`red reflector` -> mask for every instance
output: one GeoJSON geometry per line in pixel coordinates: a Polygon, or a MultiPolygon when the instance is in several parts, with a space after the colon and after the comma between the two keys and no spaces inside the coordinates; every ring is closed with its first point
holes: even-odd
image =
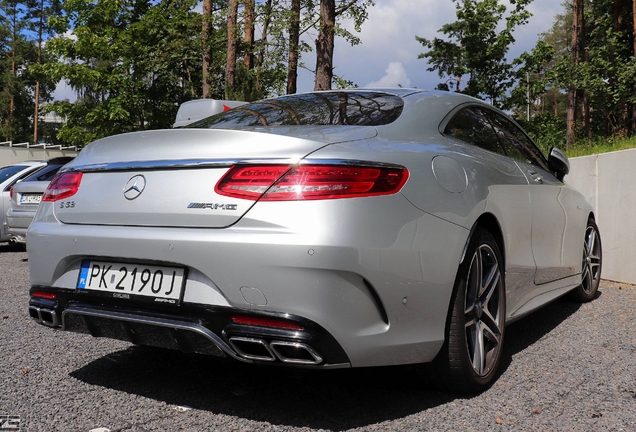
{"type": "Polygon", "coordinates": [[[33,297],[48,299],[56,299],[57,294],[53,293],[45,292],[34,292],[30,295],[33,297]]]}
{"type": "Polygon", "coordinates": [[[302,165],[298,166],[284,165],[259,165],[257,166],[233,166],[217,184],[214,190],[219,194],[232,197],[254,200],[260,199],[266,201],[317,200],[374,196],[394,194],[400,190],[408,178],[408,171],[404,168],[395,168],[337,165],[302,165]]]}
{"type": "Polygon", "coordinates": [[[301,331],[305,329],[301,326],[292,322],[282,320],[266,318],[255,317],[237,316],[232,316],[232,322],[239,324],[252,325],[265,327],[269,327],[301,331]]]}
{"type": "Polygon", "coordinates": [[[73,195],[78,191],[82,177],[82,172],[66,172],[61,174],[57,174],[49,184],[42,198],[42,201],[56,201],[67,198],[73,195]]]}

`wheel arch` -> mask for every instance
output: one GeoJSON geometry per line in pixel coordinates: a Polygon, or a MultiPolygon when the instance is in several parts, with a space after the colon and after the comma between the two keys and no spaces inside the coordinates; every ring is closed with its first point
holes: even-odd
{"type": "Polygon", "coordinates": [[[469,243],[475,231],[478,227],[482,227],[491,233],[495,239],[499,247],[504,268],[505,270],[505,261],[506,259],[504,238],[502,230],[498,220],[492,213],[483,213],[474,223],[466,240],[460,262],[460,264],[464,261],[469,243]]]}
{"type": "MultiPolygon", "coordinates": [[[[464,260],[470,260],[469,249],[474,242],[476,237],[483,236],[483,231],[487,231],[498,247],[501,260],[501,267],[505,271],[504,237],[499,221],[493,213],[482,213],[473,224],[465,243],[447,312],[443,345],[434,360],[423,368],[426,378],[438,388],[469,393],[473,393],[484,389],[492,384],[492,376],[486,379],[484,374],[484,381],[480,383],[476,381],[469,382],[473,378],[469,379],[466,371],[460,371],[459,351],[457,349],[457,341],[453,342],[451,337],[457,337],[457,329],[453,330],[453,321],[457,313],[455,309],[458,296],[465,288],[461,288],[462,268],[470,264],[464,260]]],[[[503,315],[502,334],[505,327],[506,306],[505,281],[502,290],[503,302],[500,311],[503,315]]],[[[496,377],[499,359],[491,370],[496,377]]]]}

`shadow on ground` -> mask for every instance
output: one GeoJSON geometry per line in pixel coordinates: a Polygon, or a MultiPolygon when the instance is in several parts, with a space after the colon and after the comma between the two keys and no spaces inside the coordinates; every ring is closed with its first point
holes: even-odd
{"type": "MultiPolygon", "coordinates": [[[[71,373],[72,377],[89,384],[100,386],[142,396],[174,405],[186,406],[219,414],[225,414],[273,424],[320,429],[343,430],[397,419],[451,402],[460,396],[435,390],[419,381],[410,367],[394,367],[321,371],[247,365],[220,361],[203,356],[143,347],[132,347],[100,358],[71,373]]],[[[502,374],[511,363],[514,356],[533,344],[577,311],[579,304],[558,301],[509,327],[501,367],[502,374]]]]}
{"type": "Polygon", "coordinates": [[[26,246],[22,244],[13,243],[9,242],[0,242],[0,253],[24,252],[26,251],[26,246]]]}

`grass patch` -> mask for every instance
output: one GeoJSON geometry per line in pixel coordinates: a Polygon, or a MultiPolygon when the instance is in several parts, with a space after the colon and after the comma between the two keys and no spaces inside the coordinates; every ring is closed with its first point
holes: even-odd
{"type": "Polygon", "coordinates": [[[614,138],[616,137],[603,140],[598,140],[590,142],[580,141],[575,144],[572,149],[566,151],[568,158],[604,153],[628,149],[636,148],[636,137],[624,138],[614,138]]]}

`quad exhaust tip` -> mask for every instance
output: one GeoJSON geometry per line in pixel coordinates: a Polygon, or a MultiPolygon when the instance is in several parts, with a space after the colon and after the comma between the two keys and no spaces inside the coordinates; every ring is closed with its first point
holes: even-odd
{"type": "Polygon", "coordinates": [[[30,317],[38,323],[47,326],[52,327],[56,327],[59,325],[56,313],[53,310],[42,308],[35,306],[29,306],[29,313],[30,317]]]}
{"type": "Polygon", "coordinates": [[[252,360],[265,361],[271,362],[278,360],[284,363],[292,364],[315,365],[322,363],[323,359],[319,353],[309,345],[303,343],[286,341],[273,341],[269,343],[262,339],[242,337],[230,337],[229,342],[232,347],[241,357],[252,360]]]}

